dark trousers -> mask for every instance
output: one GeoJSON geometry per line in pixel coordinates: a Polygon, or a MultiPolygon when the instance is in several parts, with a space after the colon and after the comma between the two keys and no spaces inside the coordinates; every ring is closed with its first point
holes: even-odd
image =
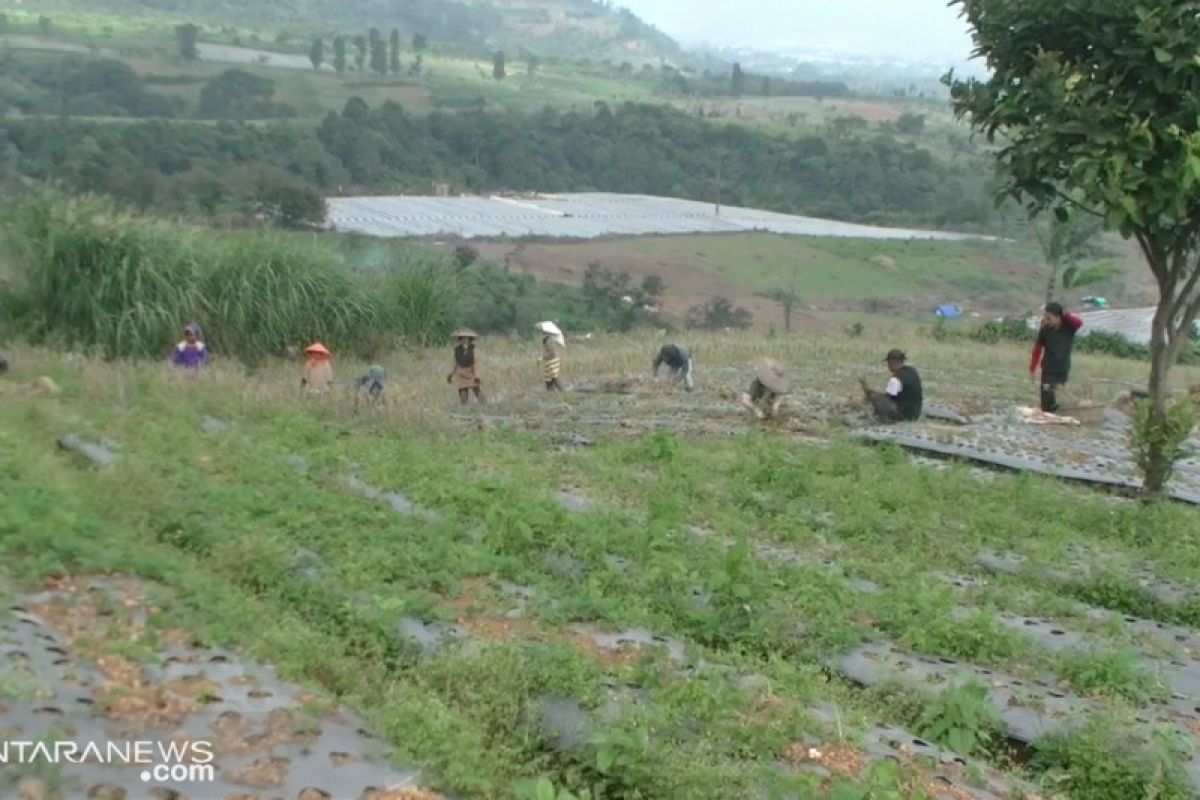
{"type": "Polygon", "coordinates": [[[1040,390],[1040,407],[1043,412],[1050,413],[1056,413],[1060,408],[1057,397],[1057,391],[1066,383],[1065,379],[1050,377],[1043,375],[1040,390]]]}
{"type": "Polygon", "coordinates": [[[460,403],[464,405],[468,403],[470,393],[473,392],[478,402],[482,402],[481,388],[477,386],[472,389],[458,389],[459,393],[460,403]]]}
{"type": "Polygon", "coordinates": [[[867,389],[865,393],[867,399],[873,410],[876,417],[879,421],[887,423],[898,422],[902,420],[900,408],[893,398],[885,393],[867,389]]]}

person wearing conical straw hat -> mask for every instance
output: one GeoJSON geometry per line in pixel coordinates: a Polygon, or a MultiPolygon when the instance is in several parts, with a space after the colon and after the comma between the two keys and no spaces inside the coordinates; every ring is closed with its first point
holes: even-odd
{"type": "Polygon", "coordinates": [[[461,328],[452,333],[456,343],[454,351],[454,366],[446,381],[454,386],[459,394],[460,403],[464,405],[468,403],[469,395],[473,392],[478,402],[482,403],[481,382],[475,348],[475,342],[478,338],[478,334],[468,328],[461,328]]]}
{"type": "Polygon", "coordinates": [[[565,338],[562,332],[555,323],[547,321],[540,323],[535,327],[544,334],[543,343],[543,353],[540,360],[542,366],[543,380],[548,391],[562,391],[560,380],[562,361],[559,348],[565,348],[565,338]]]}
{"type": "Polygon", "coordinates": [[[334,382],[332,363],[332,355],[326,346],[319,342],[315,342],[305,349],[304,354],[306,359],[304,376],[301,385],[311,393],[322,393],[328,391],[334,382]]]}
{"type": "Polygon", "coordinates": [[[759,419],[773,418],[778,412],[784,396],[790,392],[790,383],[781,364],[773,359],[763,358],[752,363],[754,378],[748,392],[742,394],[740,400],[742,405],[756,414],[759,419]]]}

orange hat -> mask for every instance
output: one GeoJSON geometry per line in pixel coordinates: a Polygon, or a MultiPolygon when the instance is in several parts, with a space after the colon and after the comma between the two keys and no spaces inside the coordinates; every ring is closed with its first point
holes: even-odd
{"type": "Polygon", "coordinates": [[[307,347],[304,352],[307,354],[330,356],[331,354],[329,350],[320,342],[317,342],[307,347]]]}

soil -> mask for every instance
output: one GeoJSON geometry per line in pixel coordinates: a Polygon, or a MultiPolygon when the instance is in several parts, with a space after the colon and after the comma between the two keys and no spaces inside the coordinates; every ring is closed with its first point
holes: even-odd
{"type": "MultiPolygon", "coordinates": [[[[589,263],[595,262],[615,266],[631,275],[636,282],[650,275],[659,275],[668,287],[663,304],[664,323],[680,324],[689,309],[720,296],[748,309],[754,316],[756,328],[783,327],[783,316],[778,304],[757,297],[753,292],[718,275],[695,267],[681,250],[678,256],[668,259],[659,254],[642,254],[620,242],[595,241],[568,244],[546,243],[529,243],[515,246],[505,242],[480,243],[475,245],[484,259],[503,264],[507,257],[511,270],[530,273],[542,281],[580,286],[589,263]]],[[[798,310],[793,313],[793,330],[811,332],[831,332],[840,330],[842,326],[811,313],[798,310]]]]}

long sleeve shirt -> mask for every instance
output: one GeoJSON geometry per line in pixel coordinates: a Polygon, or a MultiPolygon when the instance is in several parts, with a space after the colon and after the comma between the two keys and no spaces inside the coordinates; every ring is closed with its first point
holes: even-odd
{"type": "Polygon", "coordinates": [[[1071,358],[1075,336],[1084,326],[1083,319],[1077,315],[1068,313],[1064,315],[1062,325],[1057,328],[1042,327],[1035,343],[1030,364],[1030,374],[1036,373],[1041,366],[1045,382],[1066,382],[1070,372],[1071,358]]]}
{"type": "Polygon", "coordinates": [[[209,354],[204,343],[198,341],[192,344],[182,340],[175,349],[172,355],[172,363],[176,366],[187,369],[198,369],[209,361],[209,354]]]}

